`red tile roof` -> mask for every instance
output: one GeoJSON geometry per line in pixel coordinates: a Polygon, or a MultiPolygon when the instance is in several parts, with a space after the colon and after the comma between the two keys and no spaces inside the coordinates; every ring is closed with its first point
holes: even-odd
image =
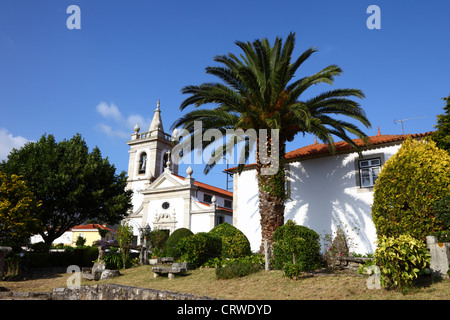
{"type": "MultiPolygon", "coordinates": [[[[218,193],[224,196],[230,197],[232,198],[233,197],[233,193],[229,191],[216,187],[210,185],[194,180],[194,184],[202,189],[209,190],[209,191],[218,193]]],[[[172,174],[181,179],[184,180],[185,178],[183,177],[172,173],[172,174]]]]}
{"type": "MultiPolygon", "coordinates": [[[[351,140],[359,147],[362,148],[366,147],[367,148],[378,145],[385,144],[402,141],[410,136],[413,138],[419,138],[428,136],[433,132],[428,132],[424,133],[407,135],[379,135],[368,137],[368,140],[366,144],[360,139],[355,139],[351,140]]],[[[285,157],[288,160],[313,156],[316,156],[324,154],[331,154],[331,150],[329,148],[327,144],[322,144],[316,143],[292,151],[287,153],[285,157]]],[[[355,149],[348,143],[343,141],[335,142],[335,152],[353,151],[355,149]]]]}
{"type": "MultiPolygon", "coordinates": [[[[425,133],[397,135],[383,135],[379,134],[375,136],[368,137],[367,143],[365,143],[360,139],[352,139],[359,148],[369,148],[374,146],[402,141],[409,137],[416,138],[414,139],[425,137],[430,135],[434,132],[427,132],[425,133]]],[[[315,143],[289,152],[287,152],[285,156],[286,160],[299,160],[322,156],[330,155],[331,151],[328,144],[319,143],[315,143]]],[[[335,142],[335,152],[339,153],[351,152],[355,149],[348,143],[343,141],[335,142]]],[[[250,168],[255,166],[255,164],[245,165],[245,168],[250,168]]],[[[227,171],[234,171],[238,168],[236,167],[224,170],[227,171]]]]}
{"type": "Polygon", "coordinates": [[[100,224],[89,224],[85,225],[78,225],[73,227],[71,231],[83,230],[90,229],[99,229],[108,230],[108,231],[116,233],[117,231],[113,229],[112,229],[100,224]]]}

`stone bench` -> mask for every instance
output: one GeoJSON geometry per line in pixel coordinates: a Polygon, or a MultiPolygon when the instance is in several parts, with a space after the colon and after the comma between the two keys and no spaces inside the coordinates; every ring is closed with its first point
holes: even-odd
{"type": "Polygon", "coordinates": [[[159,276],[163,274],[168,274],[169,281],[175,277],[175,274],[185,274],[188,269],[188,267],[187,263],[173,263],[171,267],[152,267],[152,271],[154,272],[154,278],[156,278],[159,276]]]}
{"type": "Polygon", "coordinates": [[[159,257],[161,258],[149,259],[149,263],[150,265],[165,264],[169,264],[173,263],[174,259],[173,257],[159,257]]]}

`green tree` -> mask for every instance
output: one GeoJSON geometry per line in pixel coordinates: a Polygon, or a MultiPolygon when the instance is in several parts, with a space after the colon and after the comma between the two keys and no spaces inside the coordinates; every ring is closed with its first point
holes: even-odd
{"type": "Polygon", "coordinates": [[[117,232],[118,232],[117,239],[122,254],[123,266],[125,269],[126,267],[126,262],[130,251],[130,247],[133,241],[133,228],[127,224],[126,223],[122,225],[119,225],[117,232]]]}
{"type": "Polygon", "coordinates": [[[41,226],[40,234],[44,240],[49,245],[66,231],[77,225],[89,219],[96,219],[112,225],[121,221],[131,207],[131,197],[132,191],[125,191],[126,183],[125,171],[117,175],[114,165],[110,164],[107,158],[103,159],[100,150],[96,147],[90,152],[84,140],[78,133],[72,139],[56,142],[53,135],[43,135],[39,141],[27,144],[19,150],[15,149],[9,154],[8,159],[0,164],[0,169],[9,174],[17,174],[22,176],[26,184],[42,204],[37,216],[41,226]]]}
{"type": "MultiPolygon", "coordinates": [[[[254,142],[247,140],[241,147],[241,157],[247,161],[251,150],[256,150],[256,164],[259,192],[259,211],[261,216],[262,246],[266,240],[272,242],[273,232],[284,223],[284,204],[286,199],[284,162],[287,142],[292,141],[297,134],[311,133],[334,149],[334,135],[358,148],[348,134],[353,134],[365,140],[366,136],[354,123],[348,122],[347,117],[370,128],[370,123],[360,105],[350,98],[364,98],[363,91],[356,89],[338,89],[324,92],[313,97],[303,98],[307,91],[312,86],[323,83],[333,85],[334,77],[341,74],[342,70],[336,65],[331,65],[312,75],[296,78],[295,74],[299,68],[317,49],[311,47],[294,60],[292,56],[295,44],[295,34],[291,32],[284,43],[281,38],[276,38],[273,47],[267,39],[235,43],[244,52],[238,57],[231,53],[227,55],[218,55],[213,59],[222,66],[206,67],[206,73],[218,77],[224,83],[204,83],[200,85],[190,85],[183,88],[181,93],[191,95],[180,104],[180,111],[192,105],[196,108],[208,104],[216,105],[211,109],[196,109],[182,116],[172,125],[172,129],[181,127],[186,130],[193,136],[203,133],[195,131],[194,121],[202,121],[202,132],[211,129],[216,129],[226,136],[226,129],[243,130],[255,129],[258,136],[261,128],[267,131],[267,143],[259,146],[259,138],[254,142]],[[264,149],[270,158],[272,154],[272,148],[278,144],[279,148],[277,163],[279,169],[273,174],[263,174],[272,164],[266,164],[259,152],[264,149]]],[[[224,154],[217,150],[205,168],[205,172],[209,171],[224,154]]],[[[240,142],[236,139],[224,141],[221,150],[226,151],[240,142]]],[[[208,147],[214,140],[202,143],[202,148],[208,147]]],[[[243,164],[239,164],[239,171],[243,170],[243,164]]]]}
{"type": "Polygon", "coordinates": [[[444,225],[435,215],[433,211],[433,204],[447,196],[450,192],[450,155],[444,150],[437,148],[435,143],[429,139],[420,141],[409,138],[403,142],[398,152],[385,163],[374,187],[374,199],[372,209],[372,215],[378,236],[396,237],[403,234],[408,234],[417,239],[422,239],[434,232],[442,230],[444,225]]]}
{"type": "Polygon", "coordinates": [[[445,113],[437,116],[437,125],[434,127],[438,130],[433,133],[432,138],[436,143],[437,147],[446,150],[450,153],[450,95],[447,97],[442,99],[446,101],[446,106],[444,107],[445,113]]]}
{"type": "Polygon", "coordinates": [[[29,189],[21,178],[14,174],[10,176],[0,170],[0,244],[10,245],[14,246],[26,243],[32,233],[37,232],[39,227],[36,213],[40,204],[35,198],[33,193],[29,189]]]}

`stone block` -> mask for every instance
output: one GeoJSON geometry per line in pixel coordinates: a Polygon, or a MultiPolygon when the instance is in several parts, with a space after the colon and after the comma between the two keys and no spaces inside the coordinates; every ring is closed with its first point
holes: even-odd
{"type": "Polygon", "coordinates": [[[427,246],[430,252],[431,257],[430,264],[430,268],[432,271],[432,275],[439,276],[445,279],[449,277],[448,273],[450,261],[450,243],[438,243],[436,237],[432,236],[427,236],[427,246]]]}
{"type": "Polygon", "coordinates": [[[105,269],[101,274],[100,280],[103,280],[113,278],[119,276],[120,274],[119,270],[113,270],[105,269]]]}

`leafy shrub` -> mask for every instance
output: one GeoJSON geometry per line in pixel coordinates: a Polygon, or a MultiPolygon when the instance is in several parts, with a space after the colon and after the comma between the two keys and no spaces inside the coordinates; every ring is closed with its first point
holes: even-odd
{"type": "Polygon", "coordinates": [[[446,230],[450,231],[450,194],[449,194],[442,199],[434,202],[432,208],[433,212],[438,220],[440,220],[443,225],[443,229],[446,230]]]}
{"type": "Polygon", "coordinates": [[[221,242],[220,238],[205,232],[199,232],[199,233],[183,238],[179,243],[177,247],[181,255],[181,259],[186,262],[190,262],[193,267],[198,267],[207,262],[210,258],[219,257],[221,252],[221,242]]]}
{"type": "Polygon", "coordinates": [[[442,223],[433,216],[432,204],[450,193],[450,155],[444,150],[437,148],[433,141],[418,141],[410,138],[404,141],[399,151],[384,164],[374,188],[374,200],[372,208],[372,215],[378,236],[396,237],[402,234],[409,234],[418,239],[442,229],[442,223]]]}
{"type": "Polygon", "coordinates": [[[218,267],[215,272],[217,279],[229,279],[247,276],[247,275],[258,272],[260,269],[260,265],[246,262],[233,262],[223,266],[218,267]]]}
{"type": "Polygon", "coordinates": [[[437,238],[437,242],[441,243],[450,242],[450,231],[438,231],[440,232],[435,232],[430,234],[431,236],[435,236],[437,238]]]}
{"type": "Polygon", "coordinates": [[[288,277],[288,278],[296,280],[301,274],[302,271],[304,271],[304,268],[301,262],[295,262],[297,263],[289,262],[284,263],[284,264],[282,269],[284,273],[284,276],[288,277]]]}
{"type": "Polygon", "coordinates": [[[385,287],[399,289],[403,291],[409,288],[412,284],[413,280],[417,278],[422,269],[426,268],[430,260],[430,255],[424,242],[415,238],[407,234],[396,237],[389,237],[383,236],[379,238],[377,248],[374,254],[375,263],[380,267],[381,275],[381,284],[385,287]]]}
{"type": "Polygon", "coordinates": [[[217,257],[209,259],[204,265],[206,267],[211,267],[215,268],[222,267],[229,264],[234,263],[248,263],[261,266],[261,267],[264,266],[265,260],[264,255],[260,254],[252,254],[243,257],[235,258],[229,258],[217,257]]]}
{"type": "Polygon", "coordinates": [[[106,269],[114,269],[116,270],[126,268],[130,268],[132,265],[132,259],[130,255],[126,255],[125,262],[125,267],[123,264],[123,258],[121,254],[122,253],[119,253],[117,248],[110,248],[110,251],[105,254],[103,258],[103,262],[104,261],[106,265],[106,269]]]}
{"type": "Polygon", "coordinates": [[[228,223],[223,223],[211,229],[209,233],[218,237],[221,238],[222,244],[222,249],[221,253],[222,257],[227,258],[236,258],[244,256],[251,254],[251,250],[250,243],[244,233],[235,227],[228,223]]]}
{"type": "Polygon", "coordinates": [[[294,224],[296,223],[289,219],[284,225],[277,228],[273,236],[274,242],[273,246],[274,262],[275,268],[279,269],[283,269],[285,263],[291,263],[298,266],[298,268],[303,271],[316,269],[322,266],[322,260],[320,252],[320,246],[319,235],[314,231],[306,227],[294,224]]]}
{"type": "Polygon", "coordinates": [[[194,234],[192,231],[186,228],[179,228],[172,233],[167,240],[166,245],[166,255],[172,257],[177,258],[181,256],[181,254],[177,248],[178,243],[184,238],[185,238],[194,234]]]}
{"type": "Polygon", "coordinates": [[[167,243],[169,236],[168,230],[154,230],[150,232],[149,238],[151,245],[153,253],[153,254],[158,253],[163,254],[167,247],[167,243]]]}

